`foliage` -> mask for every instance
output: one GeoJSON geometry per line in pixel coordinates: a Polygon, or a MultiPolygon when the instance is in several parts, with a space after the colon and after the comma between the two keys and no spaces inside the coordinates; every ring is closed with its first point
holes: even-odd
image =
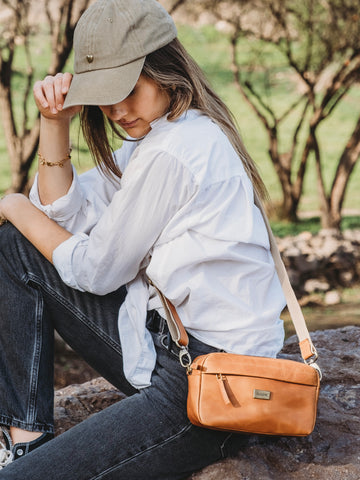
{"type": "Polygon", "coordinates": [[[323,227],[340,227],[342,208],[349,179],[360,154],[360,112],[357,108],[357,120],[350,130],[346,132],[346,141],[343,150],[339,155],[338,162],[330,187],[326,185],[327,168],[324,162],[323,146],[319,140],[320,129],[343,101],[360,74],[360,26],[357,0],[324,0],[320,2],[289,0],[199,0],[194,7],[192,2],[181,2],[190,7],[194,16],[207,9],[222,26],[226,23],[231,49],[233,74],[238,90],[257,116],[265,129],[268,138],[269,154],[280,182],[283,194],[282,215],[289,220],[296,220],[298,207],[303,191],[306,170],[310,161],[314,161],[316,169],[316,184],[321,203],[323,227]],[[272,102],[273,94],[281,85],[283,78],[278,74],[286,70],[297,86],[297,98],[277,106],[272,102]],[[253,60],[245,65],[242,48],[245,40],[253,47],[253,60]]]}
{"type": "Polygon", "coordinates": [[[0,50],[0,110],[6,144],[9,155],[11,183],[9,191],[20,192],[26,191],[29,185],[28,176],[38,146],[40,125],[38,113],[32,114],[31,110],[31,99],[32,87],[36,70],[37,59],[40,55],[34,49],[34,37],[44,34],[40,27],[47,25],[44,44],[50,53],[46,72],[51,75],[62,70],[72,50],[73,31],[79,17],[88,5],[89,0],[58,0],[55,4],[49,0],[36,1],[32,0],[2,0],[0,29],[1,33],[0,50]]]}
{"type": "MultiPolygon", "coordinates": [[[[291,3],[293,10],[289,30],[291,37],[292,58],[305,78],[314,79],[315,72],[320,72],[315,91],[314,103],[319,102],[324,94],[329,77],[333,74],[336,62],[340,65],[340,60],[350,53],[345,47],[351,39],[356,40],[359,22],[355,22],[357,13],[349,7],[354,4],[353,0],[330,2],[335,5],[335,16],[324,30],[317,23],[306,16],[310,7],[314,9],[314,15],[320,15],[318,2],[288,2],[271,2],[223,1],[198,0],[190,5],[192,14],[197,14],[206,3],[209,9],[219,8],[222,16],[233,21],[237,20],[237,11],[230,8],[247,8],[242,18],[242,32],[236,43],[236,59],[245,82],[249,82],[258,96],[276,113],[275,118],[280,119],[291,106],[298,102],[297,107],[280,122],[277,130],[280,158],[284,161],[292,147],[291,138],[299,120],[303,107],[299,100],[307,83],[296,73],[286,54],[286,34],[278,35],[272,43],[266,37],[270,35],[269,22],[270,15],[255,15],[256,22],[252,13],[260,5],[267,4],[267,8],[278,9],[291,3]],[[306,35],[300,34],[302,24],[304,28],[314,25],[314,38],[322,37],[323,45],[331,43],[329,50],[334,61],[331,67],[320,73],[322,50],[313,48],[310,60],[311,72],[305,69],[306,35]],[[346,22],[349,27],[343,36],[338,33],[343,31],[346,22]]],[[[234,86],[234,77],[230,67],[232,59],[228,40],[235,30],[220,31],[206,24],[202,29],[185,26],[179,26],[180,37],[209,76],[215,88],[234,112],[248,147],[258,164],[273,197],[277,200],[280,182],[276,180],[273,167],[266,162],[266,131],[259,128],[259,118],[253,108],[241,101],[234,86]]],[[[322,170],[324,189],[330,190],[339,160],[349,138],[349,132],[354,129],[359,108],[360,89],[353,86],[353,81],[348,90],[344,92],[328,117],[321,122],[316,133],[316,139],[323,157],[322,170]]],[[[42,15],[31,27],[29,46],[33,62],[33,79],[41,78],[48,72],[52,54],[58,50],[55,42],[61,42],[59,35],[64,34],[66,28],[50,28],[47,15],[42,15]]],[[[20,134],[24,111],[22,98],[27,88],[26,50],[23,42],[17,37],[13,64],[12,83],[13,114],[20,134]]],[[[304,175],[299,203],[301,210],[317,209],[316,192],[316,173],[314,153],[310,151],[304,175]]],[[[291,160],[291,181],[295,182],[301,159],[300,153],[308,134],[308,123],[312,117],[308,113],[298,133],[298,145],[291,160]]],[[[78,122],[72,124],[72,138],[75,145],[80,141],[78,150],[74,149],[72,158],[82,171],[92,165],[87,159],[87,150],[78,131],[78,122]]],[[[0,137],[0,191],[8,188],[9,166],[4,162],[5,150],[0,137]]],[[[353,175],[350,180],[352,186],[346,202],[347,207],[358,207],[360,183],[353,175]]],[[[27,101],[27,130],[32,129],[37,117],[31,96],[27,101]]],[[[265,109],[264,114],[270,123],[271,117],[265,109]]],[[[42,5],[44,0],[37,2],[31,4],[42,5]]],[[[325,7],[329,2],[324,1],[320,4],[325,7]]],[[[67,18],[63,9],[62,18],[67,18]]],[[[64,4],[74,3],[67,0],[64,4]]],[[[24,165],[19,169],[25,170],[24,165]]],[[[2,42],[6,36],[2,35],[2,42]]]]}
{"type": "MultiPolygon", "coordinates": [[[[277,221],[271,221],[271,226],[275,236],[281,237],[290,236],[294,236],[299,234],[305,231],[309,232],[313,234],[317,234],[321,229],[321,224],[320,219],[317,215],[313,217],[299,219],[295,224],[291,222],[277,221]]],[[[342,230],[353,229],[360,229],[360,216],[350,215],[342,218],[342,230]]]]}

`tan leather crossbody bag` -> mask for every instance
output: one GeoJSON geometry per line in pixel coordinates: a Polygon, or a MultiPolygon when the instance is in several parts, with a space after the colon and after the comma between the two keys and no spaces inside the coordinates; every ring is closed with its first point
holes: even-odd
{"type": "Polygon", "coordinates": [[[188,380],[187,414],[190,420],[195,425],[212,429],[260,434],[292,436],[306,436],[314,430],[321,375],[320,370],[316,363],[318,356],[309,334],[300,306],[292,288],[267,218],[261,203],[257,199],[256,203],[263,215],[269,235],[271,251],[279,278],[286,298],[288,309],[297,333],[301,353],[304,363],[296,361],[218,352],[202,355],[192,360],[188,351],[188,336],[175,308],[154,284],[150,281],[158,293],[164,307],[167,323],[172,339],[180,349],[179,358],[180,362],[186,369],[188,380]]]}

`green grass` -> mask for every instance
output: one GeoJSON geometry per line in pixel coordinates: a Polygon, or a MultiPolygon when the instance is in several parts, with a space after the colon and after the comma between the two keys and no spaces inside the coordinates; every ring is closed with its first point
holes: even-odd
{"type": "MultiPolygon", "coordinates": [[[[179,26],[179,37],[195,59],[205,71],[213,86],[233,112],[246,145],[258,166],[274,203],[281,199],[281,191],[275,172],[268,155],[268,141],[264,128],[257,117],[236,89],[230,67],[230,50],[226,36],[210,26],[196,29],[186,26],[179,26]]],[[[242,40],[239,46],[238,55],[244,74],[256,80],[256,88],[266,96],[268,102],[277,111],[284,112],[298,94],[298,85],[294,83],[293,77],[286,68],[282,55],[274,48],[263,43],[242,40]]],[[[340,153],[344,147],[360,111],[360,87],[355,85],[330,118],[322,123],[320,130],[320,144],[323,152],[325,181],[328,188],[331,184],[340,153]]],[[[299,207],[300,212],[316,212],[319,208],[314,160],[310,159],[309,167],[305,177],[304,195],[299,207]]],[[[45,32],[40,32],[35,38],[32,47],[36,60],[34,80],[44,76],[49,62],[50,48],[45,32]]],[[[81,172],[92,166],[92,162],[89,157],[87,148],[80,135],[77,120],[72,123],[71,134],[73,146],[73,160],[81,172]]],[[[21,109],[19,103],[24,86],[21,71],[24,61],[23,52],[19,48],[16,60],[16,71],[13,79],[17,121],[21,123],[21,109]]],[[[344,207],[353,209],[360,207],[360,178],[358,164],[350,179],[344,207]]],[[[0,129],[0,194],[9,186],[9,163],[2,129],[0,129]]],[[[286,120],[281,130],[282,150],[286,152],[297,117],[293,115],[286,120]]],[[[276,230],[295,232],[299,229],[317,230],[318,220],[306,220],[295,226],[273,224],[276,230]]],[[[31,99],[30,123],[37,113],[33,100],[31,99]]],[[[358,226],[356,217],[352,223],[358,226]]],[[[300,136],[304,138],[305,131],[300,136]]]]}
{"type": "MultiPolygon", "coordinates": [[[[292,235],[296,235],[304,231],[307,231],[313,234],[315,234],[319,232],[321,228],[320,222],[320,218],[317,216],[304,219],[300,219],[297,224],[278,221],[271,221],[271,225],[274,235],[279,237],[283,237],[292,235]]],[[[342,230],[353,229],[360,229],[360,216],[348,215],[350,216],[344,216],[341,226],[342,230]]]]}
{"type": "MultiPolygon", "coordinates": [[[[234,114],[247,147],[258,166],[274,203],[281,199],[281,189],[274,170],[268,155],[268,141],[264,128],[257,117],[236,89],[230,69],[230,50],[225,35],[208,27],[195,32],[189,27],[185,27],[180,30],[180,38],[193,56],[205,71],[213,86],[230,108],[234,114]]],[[[238,49],[238,58],[246,75],[256,79],[256,89],[266,96],[268,102],[278,112],[284,112],[298,96],[298,85],[294,83],[293,77],[285,67],[283,56],[269,45],[242,40],[238,49]],[[259,68],[259,58],[271,69],[271,75],[263,68],[259,68]]],[[[324,173],[326,186],[330,187],[340,154],[346,143],[360,113],[360,89],[358,85],[353,87],[330,118],[322,123],[320,130],[320,145],[323,152],[324,173]]],[[[299,212],[317,211],[319,207],[314,160],[311,157],[304,184],[304,194],[299,207],[299,212]]],[[[360,208],[360,184],[359,165],[354,170],[349,182],[344,208],[360,208]]],[[[287,150],[298,113],[299,107],[297,112],[285,121],[281,129],[282,152],[287,150]]],[[[302,131],[301,139],[306,132],[302,131]]]]}

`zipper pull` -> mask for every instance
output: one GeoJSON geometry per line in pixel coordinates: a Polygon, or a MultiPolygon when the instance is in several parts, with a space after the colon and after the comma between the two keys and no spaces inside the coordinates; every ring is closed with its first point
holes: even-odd
{"type": "Polygon", "coordinates": [[[231,402],[229,397],[225,386],[226,378],[227,377],[223,376],[220,372],[220,374],[216,374],[216,378],[217,378],[220,391],[223,399],[226,405],[230,404],[231,402]]]}

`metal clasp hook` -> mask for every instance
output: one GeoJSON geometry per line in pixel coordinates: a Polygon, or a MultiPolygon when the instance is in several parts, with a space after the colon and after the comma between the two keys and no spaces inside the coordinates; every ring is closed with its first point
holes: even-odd
{"type": "Polygon", "coordinates": [[[187,371],[189,374],[191,371],[191,366],[192,360],[187,348],[187,347],[182,346],[181,348],[180,346],[179,359],[180,363],[187,371]]]}

